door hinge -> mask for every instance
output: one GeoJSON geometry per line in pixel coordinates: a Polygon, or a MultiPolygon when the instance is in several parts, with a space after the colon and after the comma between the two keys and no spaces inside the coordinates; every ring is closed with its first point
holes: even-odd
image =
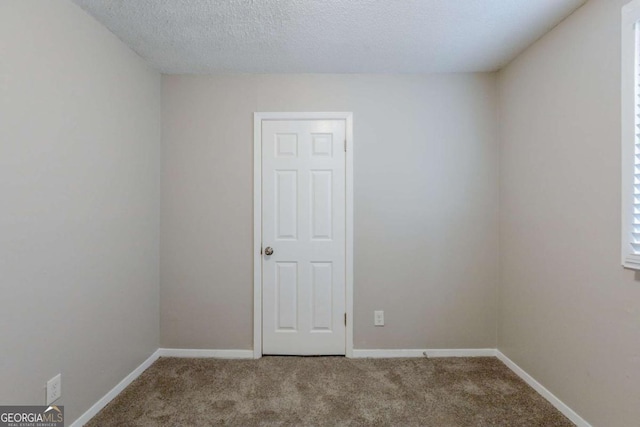
{"type": "Polygon", "coordinates": [[[346,153],[347,149],[347,142],[345,138],[344,143],[344,150],[346,153]]]}
{"type": "Polygon", "coordinates": [[[347,315],[345,312],[344,317],[344,325],[347,326],[347,315]]]}

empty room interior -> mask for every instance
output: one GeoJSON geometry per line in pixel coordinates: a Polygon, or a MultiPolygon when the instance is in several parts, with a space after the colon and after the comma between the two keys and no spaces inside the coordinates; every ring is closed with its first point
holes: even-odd
{"type": "Polygon", "coordinates": [[[640,0],[0,0],[0,426],[45,420],[49,426],[367,425],[386,426],[640,426],[640,0]]]}

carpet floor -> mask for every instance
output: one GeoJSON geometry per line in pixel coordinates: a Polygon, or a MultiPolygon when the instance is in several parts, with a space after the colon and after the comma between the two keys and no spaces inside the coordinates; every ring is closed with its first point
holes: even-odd
{"type": "Polygon", "coordinates": [[[245,426],[452,426],[570,426],[574,425],[496,358],[480,358],[348,359],[340,357],[264,357],[258,360],[236,360],[160,358],[87,424],[91,426],[214,426],[224,425],[245,426]]]}

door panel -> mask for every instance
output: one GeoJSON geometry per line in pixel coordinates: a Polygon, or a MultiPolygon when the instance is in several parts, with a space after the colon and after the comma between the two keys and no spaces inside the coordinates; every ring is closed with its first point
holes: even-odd
{"type": "Polygon", "coordinates": [[[311,186],[310,190],[311,194],[311,203],[310,220],[312,228],[311,238],[314,240],[322,239],[331,241],[333,216],[332,207],[332,193],[333,179],[331,170],[325,171],[315,170],[311,172],[311,186]]]}
{"type": "Polygon", "coordinates": [[[332,354],[345,354],[345,194],[345,120],[262,120],[262,237],[263,247],[273,247],[273,255],[263,255],[262,262],[263,302],[263,354],[325,355],[332,354]]]}
{"type": "Polygon", "coordinates": [[[312,272],[311,282],[312,288],[312,331],[331,331],[333,328],[333,318],[332,314],[333,308],[332,294],[333,290],[332,269],[332,262],[314,262],[311,264],[312,272]]]}
{"type": "Polygon", "coordinates": [[[297,296],[298,284],[297,263],[293,262],[276,262],[276,269],[277,306],[276,309],[278,320],[276,327],[276,331],[295,331],[297,328],[298,297],[297,296]]]}
{"type": "Polygon", "coordinates": [[[297,204],[298,193],[297,184],[298,180],[297,171],[285,170],[275,170],[275,177],[276,184],[275,189],[275,195],[274,199],[276,212],[276,231],[275,236],[277,240],[296,240],[297,236],[298,224],[297,216],[298,210],[298,202],[297,204]]]}

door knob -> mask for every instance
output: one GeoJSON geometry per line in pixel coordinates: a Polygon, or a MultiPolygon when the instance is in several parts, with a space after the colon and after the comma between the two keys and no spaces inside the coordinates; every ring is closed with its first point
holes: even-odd
{"type": "Polygon", "coordinates": [[[269,247],[266,247],[264,252],[266,256],[267,255],[272,255],[274,251],[273,252],[273,248],[269,247]]]}

